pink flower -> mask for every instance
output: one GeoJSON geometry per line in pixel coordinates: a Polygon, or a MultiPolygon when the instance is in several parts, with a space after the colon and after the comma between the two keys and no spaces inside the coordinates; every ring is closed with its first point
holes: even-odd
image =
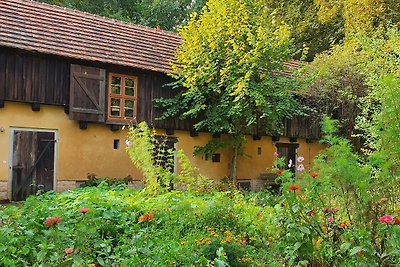
{"type": "Polygon", "coordinates": [[[133,143],[129,140],[127,140],[125,141],[126,145],[126,146],[130,147],[132,144],[133,143]]]}
{"type": "Polygon", "coordinates": [[[64,250],[65,254],[68,254],[66,255],[71,254],[74,252],[74,248],[72,247],[68,248],[67,248],[64,250]]]}
{"type": "Polygon", "coordinates": [[[297,158],[298,163],[299,162],[300,163],[304,161],[304,157],[300,156],[297,158]]]}
{"type": "Polygon", "coordinates": [[[393,217],[390,215],[383,215],[385,216],[381,216],[379,219],[380,222],[383,223],[388,223],[386,224],[393,222],[393,217]]]}
{"type": "Polygon", "coordinates": [[[329,213],[334,214],[338,211],[340,210],[337,208],[324,208],[323,211],[324,214],[328,214],[329,213]]]}
{"type": "Polygon", "coordinates": [[[332,216],[328,216],[330,217],[327,217],[327,221],[330,222],[332,222],[334,220],[332,216]]]}
{"type": "Polygon", "coordinates": [[[274,155],[275,157],[279,157],[279,153],[276,151],[275,150],[274,155]]]}
{"type": "Polygon", "coordinates": [[[78,212],[85,213],[89,212],[91,210],[89,208],[83,207],[81,208],[80,209],[79,207],[78,212]]]}
{"type": "Polygon", "coordinates": [[[298,164],[297,171],[301,171],[299,172],[304,171],[305,168],[303,164],[300,164],[299,166],[298,164]]]}

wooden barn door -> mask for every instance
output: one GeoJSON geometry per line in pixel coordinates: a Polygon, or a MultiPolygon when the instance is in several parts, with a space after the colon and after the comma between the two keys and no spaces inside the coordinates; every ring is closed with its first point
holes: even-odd
{"type": "Polygon", "coordinates": [[[12,200],[17,201],[24,200],[28,195],[35,194],[39,191],[48,191],[54,189],[55,164],[55,132],[47,131],[14,129],[12,133],[12,200]]]}

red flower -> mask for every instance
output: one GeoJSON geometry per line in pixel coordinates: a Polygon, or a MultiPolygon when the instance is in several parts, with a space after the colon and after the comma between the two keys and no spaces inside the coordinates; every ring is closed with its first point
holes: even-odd
{"type": "Polygon", "coordinates": [[[153,220],[153,214],[149,213],[148,215],[147,213],[147,218],[149,221],[153,220]]]}
{"type": "Polygon", "coordinates": [[[300,187],[298,185],[290,184],[288,188],[290,190],[294,191],[299,189],[300,187]]]}
{"type": "Polygon", "coordinates": [[[78,212],[85,213],[89,212],[91,210],[89,208],[83,207],[81,208],[80,209],[79,207],[78,212]]]}
{"type": "Polygon", "coordinates": [[[58,216],[52,216],[54,217],[49,217],[45,220],[44,225],[46,227],[50,227],[56,224],[61,222],[62,220],[62,218],[58,216]]]}
{"type": "Polygon", "coordinates": [[[259,210],[257,213],[257,217],[261,218],[259,217],[261,217],[261,212],[259,210]]]}
{"type": "Polygon", "coordinates": [[[280,169],[276,171],[275,174],[279,175],[285,171],[282,169],[280,169]]]}
{"type": "Polygon", "coordinates": [[[315,178],[319,175],[316,173],[312,173],[309,175],[313,178],[315,178]]]}
{"type": "Polygon", "coordinates": [[[395,220],[394,224],[396,225],[400,225],[400,217],[396,217],[395,220]]]}
{"type": "Polygon", "coordinates": [[[386,224],[393,222],[393,217],[390,215],[383,215],[385,216],[381,216],[379,219],[380,222],[383,223],[388,223],[386,224]]]}
{"type": "Polygon", "coordinates": [[[308,211],[306,214],[311,216],[315,214],[316,214],[316,210],[313,209],[313,210],[308,211]]]}
{"type": "Polygon", "coordinates": [[[66,255],[71,254],[74,252],[74,248],[72,247],[68,248],[67,248],[64,250],[65,254],[68,254],[66,255]]]}

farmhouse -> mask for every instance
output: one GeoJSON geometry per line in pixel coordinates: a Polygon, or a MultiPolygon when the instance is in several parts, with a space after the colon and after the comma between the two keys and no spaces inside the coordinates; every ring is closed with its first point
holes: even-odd
{"type": "MultiPolygon", "coordinates": [[[[129,160],[124,150],[127,131],[124,126],[144,121],[156,129],[159,135],[167,135],[174,149],[182,149],[190,158],[192,163],[205,175],[216,180],[229,175],[229,151],[221,151],[211,157],[193,156],[194,146],[202,146],[211,138],[224,138],[224,134],[217,137],[205,132],[194,132],[192,121],[182,121],[176,118],[157,120],[161,113],[153,104],[153,99],[172,96],[172,91],[163,85],[172,82],[167,73],[171,71],[169,63],[174,59],[174,54],[181,41],[179,34],[131,24],[73,10],[27,0],[1,0],[0,8],[0,199],[20,200],[39,190],[54,190],[61,191],[75,187],[91,173],[101,177],[133,177],[135,185],[140,185],[142,176],[129,160]]],[[[242,157],[238,163],[238,180],[253,189],[261,188],[265,182],[262,178],[264,173],[268,173],[273,163],[275,150],[293,159],[298,155],[304,156],[307,169],[311,159],[322,147],[315,141],[319,136],[318,127],[311,127],[308,119],[297,119],[285,122],[284,134],[278,137],[265,135],[247,136],[248,141],[245,148],[246,157],[242,157]]],[[[174,169],[179,172],[179,165],[174,169]]]]}

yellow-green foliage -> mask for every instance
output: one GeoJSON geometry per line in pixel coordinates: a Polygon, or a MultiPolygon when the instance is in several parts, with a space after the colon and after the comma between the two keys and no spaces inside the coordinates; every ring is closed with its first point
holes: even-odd
{"type": "Polygon", "coordinates": [[[128,138],[126,142],[127,145],[126,150],[128,155],[135,167],[142,171],[145,183],[145,190],[153,193],[157,192],[160,188],[158,181],[159,171],[158,173],[157,167],[154,163],[154,155],[153,155],[155,147],[154,130],[150,129],[145,122],[140,122],[137,127],[131,126],[129,129],[128,138]]]}
{"type": "Polygon", "coordinates": [[[400,2],[396,0],[318,0],[314,0],[320,9],[318,13],[320,19],[325,22],[329,21],[338,17],[343,17],[345,24],[345,31],[348,36],[356,33],[360,33],[369,35],[374,34],[378,27],[386,26],[391,23],[395,23],[399,21],[400,17],[400,2]]]}

